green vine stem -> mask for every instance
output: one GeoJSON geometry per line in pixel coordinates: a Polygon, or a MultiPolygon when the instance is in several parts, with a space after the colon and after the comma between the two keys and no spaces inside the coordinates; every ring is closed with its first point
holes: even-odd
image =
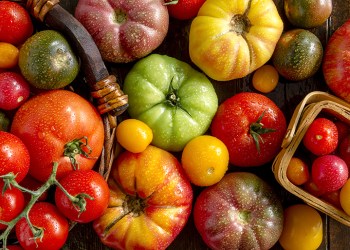
{"type": "Polygon", "coordinates": [[[29,213],[34,204],[38,201],[39,197],[52,186],[54,185],[61,189],[64,193],[69,199],[80,214],[85,211],[86,207],[86,202],[85,198],[92,199],[94,198],[87,194],[83,193],[78,194],[74,196],[68,193],[64,188],[58,181],[56,177],[58,167],[58,163],[55,162],[51,173],[47,181],[38,189],[34,191],[23,187],[16,182],[15,176],[12,172],[5,175],[0,176],[0,177],[4,182],[4,187],[2,191],[2,195],[8,187],[9,188],[13,187],[25,192],[29,193],[31,196],[30,200],[26,206],[23,210],[17,217],[12,220],[8,222],[0,220],[0,223],[6,225],[6,229],[2,232],[0,236],[0,240],[3,244],[2,249],[6,249],[8,237],[12,230],[20,219],[25,218],[33,234],[33,239],[41,239],[44,235],[44,229],[37,227],[31,223],[29,217],[29,213]]]}

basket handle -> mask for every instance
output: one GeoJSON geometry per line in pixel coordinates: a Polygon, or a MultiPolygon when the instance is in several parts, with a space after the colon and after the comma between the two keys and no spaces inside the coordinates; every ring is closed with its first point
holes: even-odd
{"type": "Polygon", "coordinates": [[[290,143],[295,134],[297,128],[299,124],[300,120],[301,117],[304,112],[305,107],[311,104],[316,103],[322,101],[330,101],[335,102],[347,107],[348,108],[350,108],[350,104],[347,102],[341,99],[326,92],[320,91],[313,91],[306,95],[302,101],[298,104],[291,118],[289,125],[287,129],[286,134],[282,143],[282,148],[286,148],[290,143]]]}

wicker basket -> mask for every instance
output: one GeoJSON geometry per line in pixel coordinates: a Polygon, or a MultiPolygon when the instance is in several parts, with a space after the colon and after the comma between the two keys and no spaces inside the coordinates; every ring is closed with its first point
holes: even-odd
{"type": "Polygon", "coordinates": [[[294,112],[287,130],[287,132],[282,145],[282,149],[273,162],[273,172],[277,181],[289,192],[305,201],[309,205],[326,214],[338,221],[350,227],[350,216],[343,211],[324,201],[312,195],[301,188],[291,183],[287,177],[287,167],[291,159],[297,150],[300,143],[309,126],[320,113],[326,113],[343,121],[350,125],[350,104],[334,96],[324,92],[316,91],[308,94],[298,105],[294,112]]]}

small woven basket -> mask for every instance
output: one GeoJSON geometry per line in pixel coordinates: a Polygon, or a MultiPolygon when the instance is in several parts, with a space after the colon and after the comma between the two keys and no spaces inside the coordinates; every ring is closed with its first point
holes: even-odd
{"type": "Polygon", "coordinates": [[[81,69],[88,88],[90,88],[90,96],[99,113],[100,113],[104,124],[104,145],[101,156],[99,160],[98,172],[107,180],[110,172],[111,166],[113,162],[116,145],[115,131],[117,124],[117,116],[121,115],[128,107],[128,97],[122,91],[117,81],[117,77],[109,74],[99,51],[91,36],[81,23],[75,19],[73,15],[59,5],[59,0],[19,0],[22,3],[35,19],[44,24],[49,28],[59,31],[65,36],[81,61],[81,69]]]}
{"type": "Polygon", "coordinates": [[[326,214],[345,225],[350,226],[350,216],[343,211],[330,204],[323,200],[312,195],[306,191],[290,182],[286,175],[288,165],[291,159],[297,150],[309,126],[320,113],[326,113],[350,125],[350,104],[334,96],[324,92],[318,91],[309,93],[299,104],[294,112],[287,130],[286,135],[282,144],[282,149],[273,162],[273,172],[277,181],[288,191],[294,195],[302,199],[305,203],[326,214]]]}

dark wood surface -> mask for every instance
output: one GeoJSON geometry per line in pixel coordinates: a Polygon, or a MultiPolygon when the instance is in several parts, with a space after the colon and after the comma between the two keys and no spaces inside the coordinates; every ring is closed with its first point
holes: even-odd
{"type": "MultiPolygon", "coordinates": [[[[284,111],[288,122],[296,106],[303,98],[308,93],[315,90],[321,90],[328,91],[327,87],[323,79],[322,73],[320,70],[315,76],[304,81],[296,82],[291,82],[284,79],[280,78],[277,88],[267,96],[276,102],[276,104],[284,111]]],[[[191,21],[178,21],[171,18],[170,23],[169,32],[164,42],[155,52],[175,57],[186,62],[191,63],[188,52],[188,34],[191,21]]],[[[349,242],[350,228],[321,213],[323,219],[324,231],[324,236],[322,244],[319,249],[341,250],[349,249],[350,245],[349,242]]],[[[310,30],[319,37],[324,47],[325,46],[331,34],[350,17],[350,0],[333,0],[333,11],[331,16],[325,24],[319,27],[310,30]]],[[[89,250],[104,250],[109,249],[101,244],[90,224],[81,224],[75,226],[70,233],[68,241],[64,249],[80,250],[84,249],[89,250]]],[[[201,239],[194,226],[192,215],[186,226],[180,234],[171,245],[168,249],[208,249],[201,239]]],[[[238,80],[227,82],[218,82],[212,81],[217,91],[220,102],[236,93],[244,91],[255,91],[251,85],[251,74],[246,77],[238,80]]],[[[270,183],[282,197],[282,202],[285,207],[292,204],[303,202],[289,193],[275,181],[271,168],[271,163],[266,166],[249,169],[270,183]]],[[[121,84],[125,75],[133,64],[129,64],[121,64],[107,65],[110,71],[118,76],[121,84]]],[[[275,0],[275,2],[285,25],[285,30],[294,28],[288,22],[283,11],[283,0],[275,0]]],[[[73,13],[77,0],[61,0],[61,5],[70,12],[73,13]]],[[[198,188],[194,187],[195,195],[202,191],[198,188]]],[[[272,249],[282,249],[277,243],[272,249]]]]}

